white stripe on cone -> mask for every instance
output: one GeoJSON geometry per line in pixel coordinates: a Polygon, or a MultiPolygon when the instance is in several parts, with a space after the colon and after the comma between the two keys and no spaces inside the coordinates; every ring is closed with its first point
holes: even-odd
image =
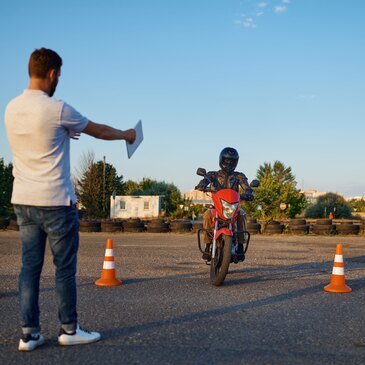
{"type": "Polygon", "coordinates": [[[342,267],[335,267],[334,265],[332,273],[334,275],[344,275],[344,268],[342,267]]]}
{"type": "Polygon", "coordinates": [[[335,255],[335,257],[334,261],[337,262],[341,262],[342,264],[343,260],[343,255],[335,255]]]}
{"type": "Polygon", "coordinates": [[[113,249],[106,249],[105,251],[105,255],[106,257],[110,257],[114,256],[114,254],[113,249]]]}
{"type": "Polygon", "coordinates": [[[114,269],[115,267],[115,262],[113,261],[104,261],[103,268],[104,269],[114,269]]]}

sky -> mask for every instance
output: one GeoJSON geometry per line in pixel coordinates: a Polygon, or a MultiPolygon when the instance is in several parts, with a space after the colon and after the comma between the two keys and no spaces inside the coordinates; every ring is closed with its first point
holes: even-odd
{"type": "Polygon", "coordinates": [[[201,178],[195,174],[198,167],[217,171],[220,151],[227,146],[236,148],[241,156],[236,170],[246,173],[249,180],[253,180],[260,165],[278,160],[291,167],[299,189],[340,193],[346,196],[365,196],[364,144],[365,130],[365,1],[361,0],[63,0],[1,0],[0,5],[0,156],[8,164],[12,158],[4,125],[4,114],[7,103],[28,87],[27,63],[34,49],[44,47],[54,49],[64,59],[60,79],[54,98],[66,101],[90,120],[122,129],[133,128],[138,121],[142,119],[144,140],[130,160],[127,156],[125,142],[97,140],[85,134],[71,144],[72,173],[76,172],[86,154],[93,153],[96,161],[106,159],[125,180],[141,181],[144,177],[175,184],[183,193],[192,190],[201,178]]]}

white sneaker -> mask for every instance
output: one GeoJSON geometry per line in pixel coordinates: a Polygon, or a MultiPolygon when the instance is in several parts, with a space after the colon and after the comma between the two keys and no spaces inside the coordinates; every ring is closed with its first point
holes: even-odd
{"type": "Polygon", "coordinates": [[[45,341],[44,337],[38,333],[34,334],[33,332],[33,334],[29,334],[23,335],[19,342],[18,350],[21,351],[31,351],[35,349],[37,347],[43,344],[45,341]]]}
{"type": "Polygon", "coordinates": [[[71,332],[68,332],[61,328],[58,339],[58,344],[66,346],[71,345],[86,344],[98,341],[101,337],[100,333],[96,332],[90,332],[86,330],[82,329],[78,325],[75,331],[71,332]]]}

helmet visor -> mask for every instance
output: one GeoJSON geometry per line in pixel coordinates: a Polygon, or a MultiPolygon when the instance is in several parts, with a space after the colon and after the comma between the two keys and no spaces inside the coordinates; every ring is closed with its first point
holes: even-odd
{"type": "Polygon", "coordinates": [[[232,172],[234,171],[236,167],[238,162],[236,159],[228,158],[223,158],[221,162],[220,167],[221,167],[223,171],[228,172],[232,172]]]}

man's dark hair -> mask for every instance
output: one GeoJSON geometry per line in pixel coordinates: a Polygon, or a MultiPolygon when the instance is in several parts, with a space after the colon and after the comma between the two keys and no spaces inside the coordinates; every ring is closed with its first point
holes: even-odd
{"type": "Polygon", "coordinates": [[[50,49],[42,48],[37,49],[31,54],[28,66],[29,77],[46,78],[48,72],[53,69],[58,70],[62,67],[62,59],[57,53],[50,49]]]}

